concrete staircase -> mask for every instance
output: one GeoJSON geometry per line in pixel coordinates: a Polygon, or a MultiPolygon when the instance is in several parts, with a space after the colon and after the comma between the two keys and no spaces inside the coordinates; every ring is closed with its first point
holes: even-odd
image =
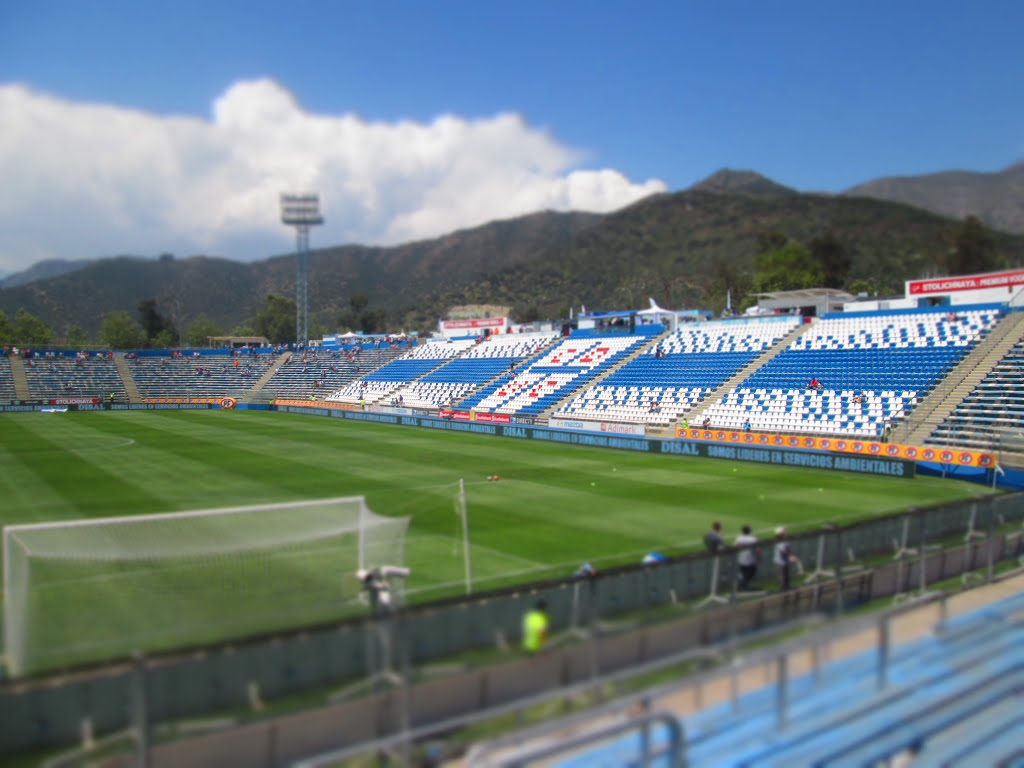
{"type": "Polygon", "coordinates": [[[143,399],[134,378],[131,368],[123,352],[118,352],[114,354],[114,362],[125,388],[125,393],[129,403],[141,403],[143,399]]]}
{"type": "Polygon", "coordinates": [[[699,418],[714,404],[718,402],[754,372],[779,354],[812,327],[814,323],[802,323],[788,333],[763,354],[757,357],[746,366],[738,371],[721,385],[711,396],[705,398],[685,415],[691,425],[699,423],[699,418]]]}
{"type": "MultiPolygon", "coordinates": [[[[644,351],[655,347],[672,334],[672,330],[667,330],[662,333],[652,337],[646,342],[639,345],[630,353],[622,358],[601,375],[588,382],[585,386],[589,388],[599,384],[625,365],[640,356],[644,351]]],[[[554,411],[576,396],[580,390],[574,390],[561,398],[538,415],[537,420],[545,423],[554,411]]]]}
{"type": "Polygon", "coordinates": [[[995,326],[947,376],[937,385],[913,411],[908,419],[894,431],[889,439],[894,442],[916,445],[922,445],[935,429],[966,397],[1024,335],[1024,312],[1012,312],[995,326]]]}
{"type": "Polygon", "coordinates": [[[31,394],[28,382],[23,358],[19,356],[10,356],[9,359],[14,386],[17,400],[27,400],[31,399],[31,394]]]}
{"type": "Polygon", "coordinates": [[[253,403],[263,399],[262,390],[272,379],[275,374],[285,363],[291,356],[292,352],[285,352],[280,354],[267,370],[241,400],[242,403],[253,403]]]}

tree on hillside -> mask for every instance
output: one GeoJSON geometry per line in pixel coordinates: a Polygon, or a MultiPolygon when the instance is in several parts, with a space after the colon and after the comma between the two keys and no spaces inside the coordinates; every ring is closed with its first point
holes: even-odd
{"type": "Polygon", "coordinates": [[[763,231],[758,234],[758,253],[761,254],[779,250],[786,246],[789,242],[789,238],[784,234],[775,230],[763,231]]]}
{"type": "Polygon", "coordinates": [[[4,311],[0,308],[0,342],[8,342],[13,341],[13,327],[4,311]]]}
{"type": "Polygon", "coordinates": [[[42,320],[34,316],[22,307],[17,313],[13,323],[13,341],[20,344],[30,346],[41,346],[51,344],[54,339],[54,333],[51,327],[42,320]]]}
{"type": "Polygon", "coordinates": [[[366,333],[376,333],[381,332],[385,329],[386,313],[382,310],[370,310],[368,297],[363,294],[355,294],[349,298],[349,307],[343,311],[339,319],[340,326],[344,329],[366,333]]]}
{"type": "Polygon", "coordinates": [[[136,349],[144,347],[147,341],[145,332],[141,325],[126,312],[122,311],[116,311],[108,314],[102,323],[100,331],[100,338],[108,346],[115,349],[136,349]]]}
{"type": "Polygon", "coordinates": [[[819,262],[815,259],[807,248],[798,243],[791,242],[780,248],[757,256],[755,260],[756,273],[754,279],[754,291],[759,292],[770,292],[822,287],[823,273],[819,262]]]}
{"type": "Polygon", "coordinates": [[[177,346],[179,341],[178,334],[171,328],[164,328],[156,337],[149,339],[149,345],[154,348],[163,349],[168,349],[177,346]]]}
{"type": "Polygon", "coordinates": [[[192,322],[188,327],[185,336],[186,343],[193,347],[203,347],[207,346],[209,337],[219,336],[224,335],[220,326],[204,314],[200,313],[192,322]]]}
{"type": "Polygon", "coordinates": [[[846,285],[852,264],[851,258],[845,247],[832,232],[811,240],[810,251],[813,258],[818,262],[823,276],[822,281],[822,287],[839,289],[846,285]]]}
{"type": "Polygon", "coordinates": [[[178,342],[178,334],[172,322],[160,313],[155,299],[147,299],[140,302],[137,307],[140,317],[141,326],[149,342],[154,346],[171,346],[178,342]]]}
{"type": "Polygon", "coordinates": [[[73,323],[67,327],[64,336],[64,342],[68,347],[77,348],[84,348],[89,345],[88,341],[88,337],[84,330],[77,324],[73,323]]]}
{"type": "Polygon", "coordinates": [[[717,260],[712,263],[710,273],[710,281],[705,294],[707,306],[717,309],[724,309],[731,299],[733,310],[743,309],[748,305],[755,303],[753,297],[748,296],[752,287],[752,279],[749,273],[741,269],[737,263],[723,260],[717,260]]]}
{"type": "Polygon", "coordinates": [[[255,320],[256,334],[264,336],[271,342],[277,344],[295,341],[296,335],[296,305],[294,300],[279,295],[269,295],[263,308],[257,315],[255,320]]]}
{"type": "Polygon", "coordinates": [[[994,271],[1002,266],[992,234],[980,219],[974,216],[968,216],[961,224],[955,233],[953,247],[946,255],[945,267],[951,275],[967,274],[981,272],[994,271]]]}

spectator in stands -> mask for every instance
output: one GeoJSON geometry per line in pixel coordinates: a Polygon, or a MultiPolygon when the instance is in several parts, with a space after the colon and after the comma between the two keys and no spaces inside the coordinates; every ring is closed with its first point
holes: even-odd
{"type": "Polygon", "coordinates": [[[819,380],[814,376],[810,381],[808,385],[808,389],[819,391],[823,390],[823,386],[819,380]]]}
{"type": "Polygon", "coordinates": [[[741,530],[741,534],[737,538],[734,545],[738,548],[737,561],[739,573],[739,582],[738,589],[743,590],[751,590],[753,580],[756,576],[758,565],[761,555],[759,540],[752,533],[751,525],[744,525],[741,530]]]}
{"type": "Polygon", "coordinates": [[[773,557],[773,562],[777,569],[779,576],[781,591],[787,591],[791,589],[792,570],[794,566],[800,567],[801,563],[799,558],[795,553],[787,539],[785,528],[780,527],[775,530],[776,539],[773,557]]]}
{"type": "Polygon", "coordinates": [[[705,535],[703,541],[708,551],[712,554],[718,554],[724,546],[724,540],[721,533],[722,527],[720,521],[714,521],[711,525],[711,529],[705,535]]]}
{"type": "Polygon", "coordinates": [[[748,417],[745,422],[743,426],[743,431],[746,432],[750,432],[751,430],[751,423],[748,417]]]}
{"type": "Polygon", "coordinates": [[[525,651],[532,654],[541,651],[549,639],[549,630],[550,622],[547,612],[547,603],[541,598],[534,604],[533,608],[524,615],[522,624],[523,632],[522,644],[525,651]]]}

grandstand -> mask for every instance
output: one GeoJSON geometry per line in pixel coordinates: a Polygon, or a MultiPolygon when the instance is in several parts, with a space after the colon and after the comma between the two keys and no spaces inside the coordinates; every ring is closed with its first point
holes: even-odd
{"type": "Polygon", "coordinates": [[[355,346],[349,349],[323,350],[313,350],[287,355],[287,361],[275,370],[271,378],[259,391],[259,397],[271,400],[276,398],[293,399],[324,399],[328,393],[340,390],[368,372],[372,372],[404,353],[404,349],[398,346],[374,347],[355,346]]]}
{"type": "Polygon", "coordinates": [[[995,449],[1000,447],[1003,436],[1024,430],[1024,339],[1020,339],[1008,351],[967,396],[925,441],[930,444],[995,449]]]}
{"type": "Polygon", "coordinates": [[[10,362],[6,356],[0,354],[0,402],[7,402],[15,400],[17,396],[10,362]]]}
{"type": "Polygon", "coordinates": [[[462,353],[417,379],[409,382],[390,393],[390,397],[406,406],[426,408],[446,408],[497,377],[506,374],[536,354],[550,343],[557,335],[550,333],[533,333],[512,336],[506,335],[491,336],[478,343],[466,347],[462,353]]]}
{"type": "MultiPolygon", "coordinates": [[[[573,424],[629,424],[659,432],[680,424],[729,430],[879,439],[904,422],[941,382],[962,379],[988,361],[967,359],[1000,323],[1008,327],[1007,351],[957,408],[928,435],[919,420],[916,442],[981,450],[1003,447],[999,436],[1024,429],[1024,402],[1018,396],[1024,341],[1007,317],[1006,305],[986,305],[836,313],[809,322],[787,315],[685,323],[671,333],[606,335],[531,333],[430,340],[415,346],[366,344],[282,354],[277,350],[150,352],[127,355],[126,366],[106,353],[46,353],[24,362],[30,397],[40,400],[72,397],[156,400],[190,398],[325,400],[371,408],[402,406],[431,411],[452,409],[573,424]]],[[[0,365],[0,400],[17,400],[13,363],[5,357],[0,365]]]]}
{"type": "Polygon", "coordinates": [[[604,371],[610,370],[616,363],[649,339],[647,336],[570,337],[563,339],[527,364],[464,400],[460,406],[496,413],[524,416],[537,416],[564,398],[578,392],[604,371]]]}
{"type": "Polygon", "coordinates": [[[692,323],[681,326],[665,338],[647,346],[640,354],[597,383],[555,410],[551,416],[578,419],[591,419],[641,423],[664,426],[686,415],[690,409],[723,384],[728,378],[766,352],[783,337],[799,325],[800,318],[788,316],[747,320],[692,323]]]}
{"type": "Polygon", "coordinates": [[[453,359],[478,341],[474,338],[455,341],[432,340],[418,346],[344,387],[330,394],[325,400],[336,402],[375,404],[394,394],[404,386],[453,359]]]}
{"type": "Polygon", "coordinates": [[[132,376],[140,394],[145,399],[172,398],[188,397],[193,398],[218,398],[229,397],[240,398],[249,393],[271,364],[271,356],[264,354],[242,356],[230,353],[216,354],[201,354],[197,352],[191,355],[181,354],[148,355],[135,357],[130,367],[132,376]]]}
{"type": "Polygon", "coordinates": [[[122,403],[127,399],[124,394],[125,387],[112,356],[104,353],[55,353],[38,355],[26,361],[25,368],[30,396],[38,399],[61,398],[107,398],[113,392],[122,403]]]}
{"type": "Polygon", "coordinates": [[[995,305],[951,311],[945,308],[863,313],[828,314],[704,412],[712,426],[780,432],[828,434],[877,438],[901,420],[948,374],[1004,315],[1003,308],[995,305]]]}

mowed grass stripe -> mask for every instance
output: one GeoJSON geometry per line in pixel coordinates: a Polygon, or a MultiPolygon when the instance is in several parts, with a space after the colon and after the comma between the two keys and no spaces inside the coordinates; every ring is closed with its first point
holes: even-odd
{"type": "MultiPolygon", "coordinates": [[[[377,510],[389,514],[402,514],[392,506],[407,507],[410,497],[401,490],[410,486],[429,487],[457,482],[457,473],[440,473],[435,462],[441,451],[433,451],[426,462],[420,450],[397,441],[393,444],[363,435],[342,434],[337,429],[303,434],[300,440],[278,430],[259,443],[244,432],[248,417],[237,414],[220,414],[220,423],[211,424],[201,420],[193,424],[161,414],[160,429],[179,434],[183,441],[194,440],[223,446],[225,457],[218,460],[226,469],[234,464],[233,446],[245,457],[240,464],[252,463],[252,456],[264,457],[281,467],[280,471],[298,475],[297,483],[291,483],[293,496],[316,498],[325,496],[366,495],[376,509],[379,505],[373,497],[381,495],[389,497],[388,509],[377,510]]],[[[465,459],[470,453],[463,451],[456,458],[465,459]]]]}
{"type": "MultiPolygon", "coordinates": [[[[96,434],[74,422],[61,423],[62,414],[23,414],[35,418],[5,419],[3,426],[3,446],[22,468],[16,481],[36,490],[42,495],[55,494],[66,502],[66,509],[72,516],[95,517],[111,514],[111,499],[118,499],[136,510],[153,509],[159,502],[145,488],[145,478],[139,475],[136,482],[128,482],[107,468],[111,461],[109,454],[118,449],[89,451],[82,450],[96,434]]],[[[29,504],[27,520],[19,519],[21,523],[40,519],[38,511],[29,504]]]]}

